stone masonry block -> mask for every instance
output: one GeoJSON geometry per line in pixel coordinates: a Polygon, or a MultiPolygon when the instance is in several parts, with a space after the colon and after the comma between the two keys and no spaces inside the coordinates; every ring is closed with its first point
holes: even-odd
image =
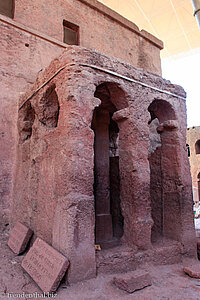
{"type": "Polygon", "coordinates": [[[37,238],[33,245],[22,261],[22,266],[24,269],[32,278],[38,285],[44,293],[55,292],[69,265],[68,259],[61,254],[56,250],[41,239],[37,238]]]}
{"type": "Polygon", "coordinates": [[[119,275],[118,277],[114,277],[114,284],[120,289],[127,291],[128,293],[132,293],[137,290],[139,290],[148,286],[152,284],[151,282],[151,278],[148,272],[147,272],[140,270],[136,270],[138,271],[129,272],[125,274],[119,275]]]}
{"type": "Polygon", "coordinates": [[[33,231],[29,228],[26,227],[26,226],[19,222],[17,222],[12,230],[8,241],[8,245],[12,251],[16,254],[19,254],[24,252],[31,237],[33,233],[33,231]]]}

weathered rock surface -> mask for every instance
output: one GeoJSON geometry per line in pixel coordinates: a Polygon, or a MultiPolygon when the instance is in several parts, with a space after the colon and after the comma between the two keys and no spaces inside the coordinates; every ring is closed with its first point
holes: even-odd
{"type": "MultiPolygon", "coordinates": [[[[161,74],[160,49],[164,48],[162,42],[144,30],[140,31],[137,26],[102,4],[97,1],[89,0],[82,1],[78,0],[59,0],[55,3],[51,0],[51,4],[47,7],[45,1],[36,0],[33,5],[32,0],[19,0],[13,5],[14,1],[5,1],[10,12],[4,16],[0,15],[0,27],[1,45],[0,43],[1,60],[0,64],[1,70],[0,78],[1,82],[1,116],[0,120],[1,134],[0,146],[1,152],[0,165],[1,163],[0,186],[1,203],[0,216],[0,225],[5,226],[8,219],[13,180],[15,149],[16,142],[18,138],[16,127],[17,119],[17,106],[20,95],[24,93],[28,87],[36,78],[37,73],[47,66],[53,59],[61,53],[67,44],[63,43],[64,30],[63,21],[71,21],[80,30],[81,34],[79,41],[80,46],[98,50],[123,60],[137,67],[161,74]]],[[[30,136],[30,125],[27,119],[27,123],[24,127],[24,131],[20,138],[25,139],[30,136]]],[[[46,123],[46,117],[43,115],[41,121],[46,123]]],[[[57,111],[51,112],[57,115],[57,111]]]]}
{"type": "Polygon", "coordinates": [[[33,231],[29,228],[26,227],[26,226],[19,222],[17,222],[12,230],[8,241],[8,245],[12,251],[16,254],[20,254],[24,252],[30,239],[33,234],[33,231]]]}
{"type": "Polygon", "coordinates": [[[119,288],[128,292],[128,293],[132,293],[137,290],[139,290],[151,285],[151,278],[148,272],[147,272],[140,270],[136,270],[138,271],[129,272],[125,274],[119,275],[118,277],[114,277],[113,283],[119,288]]]}
{"type": "Polygon", "coordinates": [[[197,260],[196,264],[195,264],[188,266],[184,267],[184,269],[183,269],[186,274],[193,278],[197,278],[200,279],[200,264],[197,260]]]}
{"type": "MultiPolygon", "coordinates": [[[[1,199],[0,208],[0,230],[2,230],[8,221],[8,215],[11,205],[13,181],[15,161],[15,146],[18,141],[17,125],[18,114],[17,109],[19,98],[29,87],[36,79],[38,72],[44,68],[58,55],[62,53],[63,48],[56,45],[22,30],[12,25],[0,21],[0,31],[1,41],[0,45],[1,59],[0,65],[1,69],[0,77],[1,83],[1,108],[0,125],[1,129],[0,150],[0,163],[1,167],[0,182],[0,195],[1,199]]],[[[28,117],[25,121],[23,133],[20,135],[20,139],[24,140],[30,137],[31,132],[32,114],[28,108],[27,117],[28,117]]]]}
{"type": "MultiPolygon", "coordinates": [[[[194,256],[196,252],[196,243],[194,234],[193,215],[191,208],[192,199],[188,157],[185,151],[185,129],[186,129],[184,92],[182,88],[171,84],[160,77],[138,69],[95,51],[79,47],[69,47],[60,57],[52,62],[48,68],[41,72],[32,88],[19,99],[18,132],[21,137],[17,149],[16,172],[14,188],[15,197],[12,209],[12,220],[23,219],[33,229],[35,233],[68,257],[70,261],[68,279],[70,283],[95,277],[97,265],[95,250],[95,224],[99,226],[99,239],[107,238],[111,246],[115,241],[138,251],[152,250],[152,242],[163,237],[183,245],[182,253],[194,256]],[[112,201],[117,198],[117,205],[109,202],[109,153],[110,123],[117,128],[115,133],[119,135],[117,167],[112,169],[119,173],[111,177],[119,187],[117,194],[113,194],[112,201]],[[155,124],[167,124],[167,129],[158,135],[155,129],[152,137],[149,123],[155,119],[155,124]],[[100,111],[108,116],[106,125],[102,117],[95,131],[93,120],[96,112],[100,111]],[[120,75],[128,76],[151,86],[147,87],[122,79],[120,75]],[[177,94],[173,96],[154,90],[154,87],[165,89],[177,94]],[[102,70],[101,68],[119,72],[119,77],[102,70]],[[107,226],[109,226],[109,236],[105,236],[107,226]],[[97,222],[97,216],[101,218],[102,222],[97,222]],[[112,222],[115,236],[112,236],[112,222]],[[96,137],[98,127],[99,139],[96,137]],[[185,222],[181,222],[183,215],[185,222]],[[106,227],[104,221],[107,217],[106,227]],[[112,118],[114,114],[115,124],[112,118]]],[[[171,257],[171,249],[162,260],[162,252],[158,251],[159,261],[173,261],[173,257],[180,260],[180,254],[171,257]]],[[[137,262],[136,268],[139,264],[139,258],[135,258],[133,263],[137,262]]],[[[149,261],[154,260],[151,254],[149,261]]],[[[101,258],[101,265],[105,265],[101,258]]]]}

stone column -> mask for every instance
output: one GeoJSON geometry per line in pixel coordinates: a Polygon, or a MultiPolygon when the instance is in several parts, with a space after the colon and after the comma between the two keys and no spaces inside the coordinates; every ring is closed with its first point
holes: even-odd
{"type": "Polygon", "coordinates": [[[162,186],[162,198],[163,220],[163,234],[165,237],[180,241],[181,237],[182,224],[181,223],[181,216],[180,212],[181,208],[181,194],[179,188],[182,184],[180,174],[181,176],[181,161],[180,157],[181,153],[180,145],[178,135],[178,126],[177,121],[173,120],[167,120],[159,125],[157,129],[161,136],[162,145],[161,148],[161,154],[162,186]]]}
{"type": "MultiPolygon", "coordinates": [[[[114,112],[113,120],[117,122],[119,129],[119,157],[120,179],[120,193],[122,214],[124,218],[124,233],[122,239],[123,242],[131,247],[136,246],[140,249],[147,249],[151,248],[151,228],[153,224],[151,216],[150,197],[150,174],[148,156],[148,145],[149,139],[148,124],[142,120],[138,119],[134,116],[134,110],[127,108],[114,112]]],[[[146,120],[146,115],[142,111],[141,116],[146,120]]]]}
{"type": "Polygon", "coordinates": [[[95,187],[94,191],[95,195],[96,215],[96,242],[107,241],[112,239],[112,218],[110,212],[110,190],[109,167],[109,123],[110,121],[109,116],[109,112],[105,110],[101,110],[96,112],[95,129],[95,144],[94,148],[95,154],[95,187]]]}
{"type": "Polygon", "coordinates": [[[161,160],[162,176],[163,220],[163,235],[168,238],[181,242],[182,246],[182,254],[187,256],[196,257],[197,253],[193,219],[194,219],[192,205],[193,207],[192,197],[190,172],[189,163],[186,150],[184,151],[186,143],[186,126],[180,122],[180,118],[179,122],[174,120],[168,120],[159,125],[157,130],[161,133],[162,147],[162,155],[161,160]]]}

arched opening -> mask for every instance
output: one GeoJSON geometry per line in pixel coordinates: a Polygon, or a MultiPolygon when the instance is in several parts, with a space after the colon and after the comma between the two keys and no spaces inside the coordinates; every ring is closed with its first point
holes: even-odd
{"type": "Polygon", "coordinates": [[[195,150],[196,154],[200,154],[200,140],[197,140],[195,144],[195,150]]]}
{"type": "Polygon", "coordinates": [[[119,128],[117,123],[112,118],[113,114],[119,109],[123,108],[125,104],[124,99],[124,93],[116,84],[110,83],[103,83],[97,87],[94,96],[101,100],[101,105],[97,108],[94,111],[92,123],[92,128],[95,134],[94,141],[94,186],[95,208],[95,243],[100,245],[104,248],[114,246],[118,244],[123,234],[123,218],[121,210],[120,188],[119,145],[119,128]]]}
{"type": "Polygon", "coordinates": [[[159,122],[161,123],[165,121],[172,120],[176,120],[175,112],[174,111],[172,107],[167,101],[163,100],[154,100],[150,105],[148,109],[149,113],[150,111],[151,119],[149,123],[153,120],[153,119],[158,118],[159,122]]]}
{"type": "Polygon", "coordinates": [[[175,113],[171,105],[167,102],[163,100],[154,100],[148,108],[152,119],[149,121],[150,131],[149,163],[150,165],[150,190],[151,202],[152,218],[154,222],[152,229],[152,242],[155,242],[159,239],[164,237],[176,240],[180,240],[181,230],[180,207],[180,196],[176,186],[180,184],[179,167],[178,163],[179,144],[177,132],[177,126],[175,113]]]}

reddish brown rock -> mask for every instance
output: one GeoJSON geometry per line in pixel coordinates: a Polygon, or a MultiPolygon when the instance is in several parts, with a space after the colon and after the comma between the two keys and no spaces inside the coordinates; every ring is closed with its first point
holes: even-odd
{"type": "MultiPolygon", "coordinates": [[[[95,51],[79,47],[70,47],[47,68],[39,74],[38,78],[30,91],[21,97],[18,114],[18,132],[20,139],[17,147],[16,172],[14,190],[15,197],[12,207],[12,220],[22,219],[32,226],[35,233],[61,252],[71,261],[67,279],[70,283],[91,278],[96,276],[97,262],[94,244],[99,244],[103,250],[114,245],[121,245],[142,251],[152,249],[152,242],[165,238],[170,240],[170,245],[175,241],[183,246],[181,252],[193,257],[196,252],[192,206],[191,181],[187,154],[184,150],[186,130],[184,91],[158,76],[142,71],[95,51]],[[152,86],[152,89],[122,78],[127,75],[131,78],[140,78],[141,82],[152,86]],[[160,123],[167,124],[168,129],[159,134],[156,130],[160,123]],[[174,96],[160,92],[153,87],[162,88],[178,94],[174,96]],[[119,77],[111,74],[117,70],[119,77]],[[67,66],[59,71],[67,62],[67,66]]],[[[164,261],[172,260],[168,251],[164,261]]],[[[132,270],[141,264],[137,258],[136,264],[132,270]]],[[[102,264],[107,264],[104,255],[102,264]]],[[[114,256],[116,248],[112,249],[114,256]]],[[[151,255],[148,260],[153,260],[151,255]]],[[[180,257],[179,253],[175,257],[180,257]]]]}
{"type": "Polygon", "coordinates": [[[119,288],[128,292],[128,293],[132,293],[137,290],[139,290],[146,287],[151,285],[151,278],[148,272],[147,272],[140,270],[136,270],[138,271],[129,272],[127,273],[114,278],[114,284],[119,288]]]}
{"type": "MultiPolygon", "coordinates": [[[[181,87],[174,85],[158,76],[144,70],[160,74],[160,50],[163,44],[158,40],[95,0],[59,0],[47,6],[45,0],[15,1],[14,19],[1,16],[1,38],[0,49],[2,53],[1,72],[0,76],[2,89],[1,114],[0,124],[2,129],[0,142],[2,174],[0,178],[2,200],[0,213],[11,207],[11,223],[22,220],[33,229],[35,233],[64,254],[71,261],[67,281],[72,282],[91,278],[96,276],[97,263],[94,244],[98,243],[103,248],[121,244],[132,249],[147,250],[152,249],[152,242],[165,238],[178,242],[182,247],[182,253],[192,256],[196,253],[192,207],[191,182],[188,159],[185,149],[186,114],[185,93],[181,87]],[[76,38],[80,34],[79,46],[70,46],[63,43],[68,22],[76,31],[76,38]],[[160,135],[155,131],[154,135],[155,141],[151,137],[151,122],[156,121],[156,126],[162,125],[160,135]],[[26,89],[35,81],[30,91],[26,95],[26,89]],[[12,187],[13,200],[9,207],[12,187]],[[107,115],[107,122],[103,116],[107,115]]],[[[164,261],[170,261],[170,252],[167,252],[164,261]]],[[[126,260],[126,254],[122,252],[122,260],[126,260]]],[[[103,256],[103,264],[109,267],[103,256]]],[[[139,258],[134,268],[140,265],[139,258]]],[[[113,248],[113,256],[117,249],[113,248]]]]}
{"type": "Polygon", "coordinates": [[[24,25],[37,30],[42,34],[45,34],[61,42],[65,39],[64,35],[63,20],[65,24],[69,22],[75,26],[80,34],[80,39],[75,44],[100,51],[107,54],[121,59],[131,64],[148,70],[156,73],[161,74],[160,50],[164,47],[161,41],[144,30],[140,31],[137,26],[103,4],[93,0],[64,0],[66,1],[58,0],[56,4],[52,1],[50,6],[46,6],[45,10],[41,8],[45,5],[45,0],[35,0],[33,5],[31,0],[21,0],[20,2],[16,1],[15,6],[14,20],[24,25]]]}
{"type": "Polygon", "coordinates": [[[65,28],[63,25],[69,22],[75,26],[79,32],[76,34],[80,36],[76,44],[86,48],[96,49],[114,57],[119,58],[134,66],[148,70],[161,75],[161,68],[160,51],[163,47],[163,43],[159,40],[143,30],[141,32],[138,27],[112,10],[95,0],[64,0],[66,1],[59,0],[55,3],[51,0],[51,5],[47,6],[45,0],[34,0],[34,6],[31,0],[21,0],[19,1],[2,1],[8,5],[8,14],[3,10],[4,17],[1,13],[0,20],[0,32],[1,71],[0,77],[1,83],[1,117],[0,121],[1,133],[0,147],[1,151],[0,163],[1,165],[0,184],[1,192],[0,215],[0,224],[6,223],[6,216],[8,217],[13,181],[13,172],[15,147],[15,143],[17,139],[16,125],[17,119],[17,105],[20,94],[25,92],[27,88],[36,78],[37,73],[47,66],[70,43],[62,43],[65,39],[64,34],[65,28]]]}
{"type": "Polygon", "coordinates": [[[26,226],[19,222],[18,221],[12,230],[8,241],[8,245],[13,252],[17,254],[24,252],[31,237],[33,233],[33,231],[29,228],[26,227],[26,226]]]}
{"type": "Polygon", "coordinates": [[[178,126],[178,125],[177,121],[173,120],[170,120],[166,121],[160,124],[157,128],[158,133],[162,133],[164,130],[168,130],[169,131],[177,128],[178,126]]]}
{"type": "Polygon", "coordinates": [[[22,261],[22,266],[24,269],[32,278],[38,285],[42,290],[42,291],[47,293],[56,291],[57,288],[67,269],[69,265],[69,260],[41,239],[37,238],[33,245],[22,261]]]}
{"type": "Polygon", "coordinates": [[[200,265],[197,260],[196,264],[195,264],[188,266],[184,267],[184,269],[183,269],[186,274],[193,278],[197,278],[200,279],[200,265]]]}
{"type": "MultiPolygon", "coordinates": [[[[0,210],[0,225],[6,222],[6,215],[8,215],[8,210],[11,205],[11,197],[13,182],[13,175],[15,155],[15,143],[17,142],[18,138],[15,124],[17,123],[17,111],[18,99],[35,80],[38,72],[47,66],[57,55],[63,51],[64,47],[35,36],[32,33],[26,32],[11,24],[5,23],[0,21],[0,32],[1,40],[0,45],[1,59],[1,69],[2,71],[0,75],[1,87],[1,111],[0,124],[1,130],[0,149],[0,163],[1,167],[0,182],[0,191],[1,195],[0,210]],[[1,215],[5,216],[3,219],[1,215]],[[28,48],[25,44],[29,45],[28,48]]],[[[19,187],[23,191],[23,185],[19,187]]],[[[18,219],[24,221],[27,223],[25,219],[18,219]]]]}

